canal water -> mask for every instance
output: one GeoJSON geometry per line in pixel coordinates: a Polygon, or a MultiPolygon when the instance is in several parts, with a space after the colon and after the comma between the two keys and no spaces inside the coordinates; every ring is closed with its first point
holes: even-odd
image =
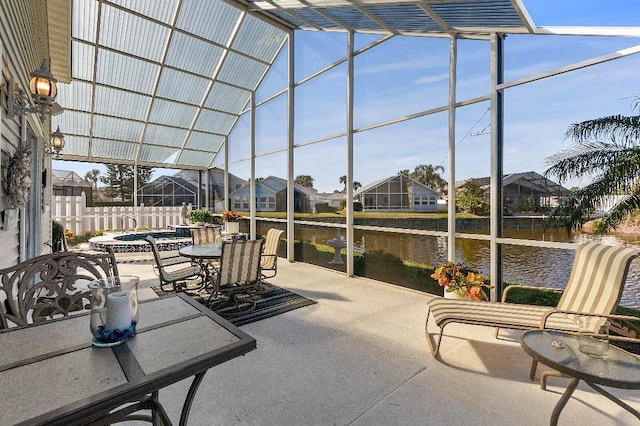
{"type": "MultiPolygon", "coordinates": [[[[568,280],[574,255],[573,250],[506,245],[503,248],[503,280],[531,285],[558,288],[563,288],[568,280]]],[[[403,259],[426,264],[436,265],[447,260],[447,237],[421,236],[383,232],[365,231],[354,230],[354,237],[358,243],[364,238],[366,251],[381,250],[393,254],[403,259]]],[[[521,228],[519,229],[505,229],[503,237],[529,240],[563,242],[583,242],[594,239],[613,245],[640,245],[640,241],[635,238],[624,239],[616,236],[596,237],[577,232],[570,235],[561,229],[521,228]]],[[[488,275],[490,268],[490,253],[488,241],[465,239],[457,239],[456,244],[456,259],[488,275]]],[[[640,308],[640,258],[632,262],[628,275],[620,305],[628,307],[640,308]]],[[[318,227],[304,227],[296,226],[296,240],[303,240],[318,244],[326,244],[326,240],[333,238],[336,231],[330,228],[318,227]]],[[[468,231],[480,234],[488,234],[486,230],[475,229],[468,231]]]]}

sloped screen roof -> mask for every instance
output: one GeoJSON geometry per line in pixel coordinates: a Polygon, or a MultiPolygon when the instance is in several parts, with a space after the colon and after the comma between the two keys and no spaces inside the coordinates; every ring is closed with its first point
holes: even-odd
{"type": "Polygon", "coordinates": [[[216,0],[97,0],[72,2],[72,83],[59,85],[58,101],[65,112],[52,118],[53,129],[59,126],[66,136],[66,144],[59,159],[117,163],[136,163],[149,166],[204,169],[211,165],[224,140],[249,102],[251,92],[257,88],[284,44],[289,29],[302,29],[422,35],[466,34],[470,36],[496,31],[509,32],[526,32],[531,23],[519,0],[432,0],[408,2],[369,0],[349,1],[339,0],[321,1],[271,0],[267,1],[227,2],[216,0]]]}
{"type": "Polygon", "coordinates": [[[251,10],[261,10],[298,29],[315,30],[353,30],[361,32],[372,32],[413,35],[433,35],[444,33],[469,33],[486,34],[497,31],[514,32],[529,32],[533,25],[520,0],[430,0],[424,1],[376,0],[249,0],[251,10]]]}

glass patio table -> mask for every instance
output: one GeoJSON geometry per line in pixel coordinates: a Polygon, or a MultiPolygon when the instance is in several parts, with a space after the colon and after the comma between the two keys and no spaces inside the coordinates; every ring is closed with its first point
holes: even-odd
{"type": "Polygon", "coordinates": [[[214,243],[205,243],[201,244],[191,245],[179,249],[179,255],[189,258],[198,263],[202,270],[205,276],[203,281],[205,287],[212,285],[212,278],[211,269],[209,264],[211,261],[220,259],[221,255],[221,246],[214,243]]]}
{"type": "Polygon", "coordinates": [[[202,243],[204,244],[190,245],[179,249],[179,254],[186,257],[196,260],[212,260],[219,259],[221,255],[221,247],[215,243],[202,243]]]}
{"type": "Polygon", "coordinates": [[[614,388],[629,389],[640,389],[640,357],[623,350],[610,344],[606,359],[596,358],[580,352],[578,342],[578,335],[546,330],[533,330],[523,333],[521,340],[521,346],[525,352],[541,363],[571,377],[571,381],[552,413],[550,424],[556,425],[561,412],[581,380],[595,390],[634,415],[640,420],[639,412],[604,389],[600,385],[614,388]]]}
{"type": "Polygon", "coordinates": [[[118,346],[99,348],[92,346],[88,314],[75,315],[33,326],[11,328],[0,331],[0,400],[4,401],[0,415],[0,424],[59,425],[80,425],[95,422],[99,424],[118,421],[138,410],[151,409],[155,424],[173,424],[158,399],[160,389],[190,377],[193,379],[184,401],[179,424],[186,426],[190,408],[203,377],[210,368],[255,349],[255,339],[184,294],[179,294],[140,302],[137,335],[118,346]],[[134,401],[133,405],[122,405],[134,401]]]}

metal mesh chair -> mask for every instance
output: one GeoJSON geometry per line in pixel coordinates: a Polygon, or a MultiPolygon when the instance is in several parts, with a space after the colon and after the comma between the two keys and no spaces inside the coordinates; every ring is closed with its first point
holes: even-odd
{"type": "Polygon", "coordinates": [[[279,240],[284,231],[272,228],[268,230],[265,240],[264,247],[261,259],[261,272],[262,278],[273,278],[277,273],[277,261],[278,257],[277,252],[279,240]]]}
{"type": "Polygon", "coordinates": [[[192,240],[192,244],[196,245],[208,243],[215,243],[216,239],[220,234],[220,229],[216,226],[204,226],[206,227],[194,228],[191,229],[192,240]]]}
{"type": "Polygon", "coordinates": [[[208,302],[209,307],[221,316],[238,316],[255,310],[256,303],[250,296],[258,287],[260,282],[260,263],[264,240],[251,240],[247,241],[223,242],[219,267],[213,279],[214,288],[208,302]],[[243,297],[239,297],[242,293],[243,297]]]}
{"type": "Polygon", "coordinates": [[[278,256],[277,251],[280,238],[284,231],[273,228],[268,230],[266,235],[260,264],[261,268],[261,280],[256,292],[261,294],[268,293],[276,288],[272,285],[263,280],[268,278],[272,278],[276,276],[277,272],[277,264],[278,256]]]}
{"type": "Polygon", "coordinates": [[[162,291],[168,292],[172,291],[174,292],[200,289],[204,284],[204,273],[201,267],[192,263],[189,259],[184,258],[185,261],[190,263],[181,263],[176,266],[176,263],[166,264],[165,261],[167,260],[162,257],[158,248],[155,239],[150,235],[146,235],[145,240],[150,244],[160,280],[160,287],[162,291]],[[195,287],[189,288],[189,281],[195,281],[195,287]]]}

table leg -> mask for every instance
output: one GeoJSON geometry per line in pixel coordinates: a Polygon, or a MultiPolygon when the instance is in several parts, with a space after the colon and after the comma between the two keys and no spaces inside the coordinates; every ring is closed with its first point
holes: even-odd
{"type": "Polygon", "coordinates": [[[574,391],[577,387],[579,383],[580,379],[576,378],[572,378],[567,388],[561,398],[556,405],[553,410],[550,422],[550,426],[556,426],[558,421],[559,416],[562,410],[565,406],[574,391]]]}
{"type": "Polygon", "coordinates": [[[185,400],[182,411],[179,426],[186,426],[188,421],[189,413],[196,393],[207,371],[195,375],[185,400]]]}
{"type": "Polygon", "coordinates": [[[640,412],[639,412],[618,398],[597,385],[589,382],[586,382],[588,385],[598,392],[625,409],[626,410],[631,413],[639,419],[640,419],[640,412]]]}
{"type": "Polygon", "coordinates": [[[202,283],[198,290],[206,289],[208,287],[213,285],[213,276],[209,267],[207,260],[203,259],[196,259],[196,261],[200,267],[203,272],[204,276],[202,280],[202,283]]]}

